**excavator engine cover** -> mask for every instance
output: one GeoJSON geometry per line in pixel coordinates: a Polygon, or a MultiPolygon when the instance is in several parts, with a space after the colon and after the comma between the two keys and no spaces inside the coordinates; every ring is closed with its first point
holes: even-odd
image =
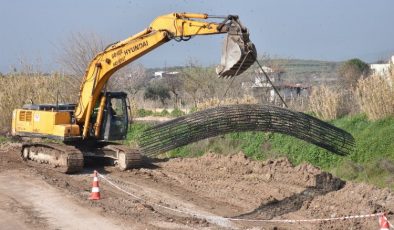
{"type": "Polygon", "coordinates": [[[257,57],[257,52],[254,44],[250,41],[249,37],[249,33],[247,28],[243,27],[238,19],[233,19],[228,32],[224,40],[221,59],[221,64],[216,67],[216,73],[221,77],[230,78],[239,75],[249,68],[255,61],[257,57]]]}

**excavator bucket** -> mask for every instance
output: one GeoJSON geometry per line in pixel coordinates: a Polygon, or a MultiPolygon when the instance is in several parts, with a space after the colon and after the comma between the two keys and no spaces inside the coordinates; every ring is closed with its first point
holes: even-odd
{"type": "Polygon", "coordinates": [[[239,75],[249,68],[252,64],[253,65],[257,57],[257,52],[254,44],[250,41],[249,36],[248,30],[240,23],[238,19],[234,19],[230,25],[227,35],[224,40],[221,59],[221,64],[216,67],[216,72],[220,77],[229,78],[239,75]]]}

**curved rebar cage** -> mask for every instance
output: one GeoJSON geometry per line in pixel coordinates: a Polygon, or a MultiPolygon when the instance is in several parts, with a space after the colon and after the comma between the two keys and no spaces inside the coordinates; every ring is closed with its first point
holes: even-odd
{"type": "Polygon", "coordinates": [[[140,138],[139,142],[142,153],[146,155],[151,156],[204,139],[232,132],[255,131],[261,131],[276,132],[292,136],[316,145],[339,155],[346,155],[352,151],[354,147],[354,139],[351,134],[328,123],[306,114],[274,106],[252,105],[231,105],[213,108],[201,111],[181,117],[155,126],[146,130],[140,138]]]}

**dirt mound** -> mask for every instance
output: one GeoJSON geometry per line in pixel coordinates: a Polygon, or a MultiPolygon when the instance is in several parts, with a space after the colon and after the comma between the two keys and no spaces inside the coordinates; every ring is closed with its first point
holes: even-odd
{"type": "MultiPolygon", "coordinates": [[[[246,157],[242,152],[235,155],[220,155],[209,153],[199,158],[184,158],[174,159],[164,163],[160,164],[161,169],[152,171],[153,176],[163,176],[172,183],[179,185],[191,192],[200,191],[204,191],[203,195],[210,198],[227,205],[235,206],[234,213],[224,213],[227,215],[234,215],[253,210],[259,206],[264,205],[270,200],[281,200],[303,192],[312,193],[312,190],[318,190],[320,194],[338,190],[344,185],[344,182],[310,165],[302,165],[295,167],[285,158],[270,160],[264,162],[254,161],[246,157]]],[[[271,211],[271,215],[276,215],[271,211]]]]}

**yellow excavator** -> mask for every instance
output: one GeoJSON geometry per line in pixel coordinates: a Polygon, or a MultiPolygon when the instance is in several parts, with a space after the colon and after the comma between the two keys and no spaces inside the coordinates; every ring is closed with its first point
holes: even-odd
{"type": "Polygon", "coordinates": [[[148,28],[124,40],[110,45],[93,59],[87,67],[80,89],[79,99],[76,104],[26,104],[21,109],[13,110],[12,121],[12,135],[24,137],[35,137],[61,140],[58,142],[27,142],[22,145],[21,155],[24,160],[30,160],[45,164],[61,172],[72,173],[80,171],[83,167],[85,158],[104,158],[109,159],[122,170],[141,165],[142,157],[137,149],[131,149],[114,141],[126,139],[129,118],[126,92],[108,92],[106,88],[107,82],[114,72],[157,47],[173,39],[179,41],[186,41],[196,35],[228,34],[224,41],[221,62],[216,71],[219,77],[231,77],[241,74],[255,62],[257,55],[254,44],[250,41],[248,31],[235,15],[224,16],[211,16],[206,14],[186,13],[174,13],[157,17],[148,28]],[[221,19],[221,22],[206,22],[208,18],[221,19]]]}

